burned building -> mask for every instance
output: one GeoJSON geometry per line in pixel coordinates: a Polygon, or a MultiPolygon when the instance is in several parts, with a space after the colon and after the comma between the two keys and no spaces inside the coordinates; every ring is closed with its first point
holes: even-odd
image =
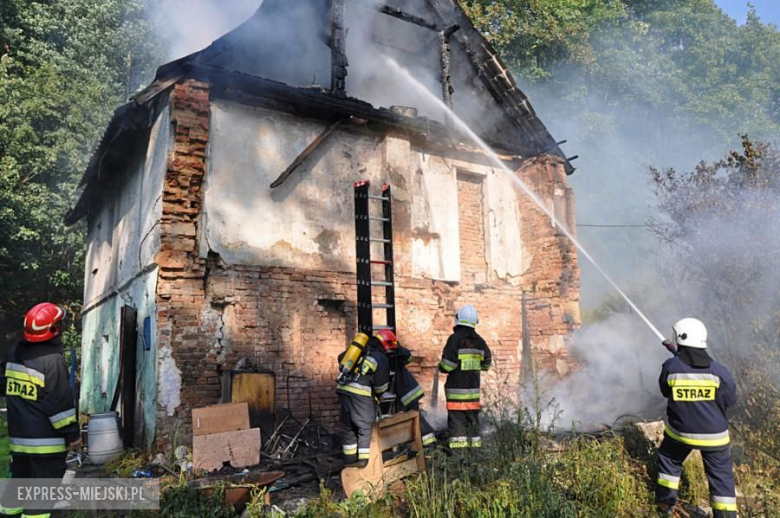
{"type": "Polygon", "coordinates": [[[88,227],[83,318],[81,412],[107,411],[117,395],[136,444],[161,447],[189,441],[191,409],[221,401],[223,375],[245,359],[276,374],[276,404],[306,414],[310,395],[315,413],[324,423],[336,420],[336,359],[356,330],[355,226],[352,183],[362,180],[392,184],[395,293],[399,340],[415,352],[411,369],[430,396],[437,364],[457,307],[470,302],[482,313],[479,330],[493,349],[496,367],[486,382],[515,394],[531,355],[538,365],[564,374],[569,367],[567,339],[579,324],[579,274],[575,249],[553,224],[479,148],[458,132],[440,106],[420,95],[384,56],[391,58],[462,117],[542,199],[559,220],[574,229],[573,196],[566,179],[570,165],[493,49],[477,31],[454,0],[392,0],[385,4],[358,0],[265,0],[253,17],[205,49],[160,67],[154,82],[116,112],[86,172],[81,197],[69,216],[70,223],[86,218],[88,227]]]}

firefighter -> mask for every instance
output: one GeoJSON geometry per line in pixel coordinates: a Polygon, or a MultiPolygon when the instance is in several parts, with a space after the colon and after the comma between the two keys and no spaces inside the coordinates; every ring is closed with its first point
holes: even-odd
{"type": "Polygon", "coordinates": [[[676,356],[664,362],[659,381],[662,394],[668,399],[666,427],[663,441],[658,451],[659,472],[656,489],[656,500],[661,511],[671,515],[676,504],[683,462],[693,449],[701,450],[705,470],[709,483],[711,502],[714,517],[735,517],[737,510],[734,476],[729,451],[729,432],[726,412],[737,402],[736,385],[729,371],[721,364],[713,360],[707,353],[707,332],[703,322],[693,318],[684,318],[673,326],[673,340],[663,342],[676,356]]]}
{"type": "MultiPolygon", "coordinates": [[[[3,364],[10,450],[12,458],[11,471],[12,478],[62,478],[66,470],[66,456],[68,450],[80,450],[81,440],[67,368],[63,357],[60,337],[67,312],[63,307],[50,303],[42,303],[33,307],[26,315],[24,321],[24,339],[11,349],[3,364]]],[[[3,508],[5,515],[20,515],[24,510],[3,508]]],[[[47,512],[39,512],[34,516],[48,516],[47,512]]],[[[32,516],[29,510],[27,516],[32,516]]]]}
{"type": "MultiPolygon", "coordinates": [[[[424,397],[424,391],[406,366],[410,363],[412,355],[410,350],[398,344],[396,336],[392,330],[380,330],[375,335],[382,345],[384,351],[388,358],[391,369],[391,375],[393,374],[392,369],[397,368],[395,373],[396,386],[392,388],[396,391],[402,411],[415,410],[420,410],[420,400],[424,397]],[[396,368],[393,361],[398,360],[396,368]]],[[[420,424],[423,446],[428,447],[433,446],[436,442],[435,432],[420,411],[420,424]]]]}
{"type": "Polygon", "coordinates": [[[475,328],[479,321],[477,311],[473,306],[467,305],[460,308],[455,317],[455,327],[444,348],[439,366],[440,371],[448,375],[445,387],[448,415],[449,444],[450,449],[479,448],[482,444],[479,429],[480,391],[481,372],[489,369],[492,361],[491,352],[483,338],[476,332],[475,328]]]}
{"type": "MultiPolygon", "coordinates": [[[[373,337],[368,341],[366,354],[359,360],[353,375],[341,380],[337,385],[336,391],[340,402],[340,416],[344,457],[348,467],[365,467],[368,463],[370,452],[371,428],[377,417],[376,399],[389,389],[389,367],[387,358],[381,350],[381,345],[377,339],[373,337]]],[[[340,362],[345,352],[338,356],[340,362]]]]}

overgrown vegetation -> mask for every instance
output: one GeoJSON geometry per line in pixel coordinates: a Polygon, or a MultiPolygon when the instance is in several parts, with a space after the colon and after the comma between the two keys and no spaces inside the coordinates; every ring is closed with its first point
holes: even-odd
{"type": "MultiPolygon", "coordinates": [[[[407,479],[403,487],[372,503],[361,494],[337,503],[331,491],[323,488],[320,497],[295,516],[306,517],[333,516],[487,517],[522,517],[629,516],[652,515],[654,508],[653,492],[656,474],[654,458],[635,458],[628,454],[620,435],[608,434],[598,438],[584,434],[574,434],[551,447],[552,436],[534,427],[530,412],[521,409],[514,420],[502,423],[501,430],[493,429],[482,450],[449,456],[438,450],[428,460],[428,473],[407,479]]],[[[778,465],[749,463],[737,465],[738,485],[750,497],[743,501],[742,516],[771,516],[780,505],[780,488],[777,481],[778,465]]],[[[708,506],[709,494],[700,456],[692,456],[685,464],[681,492],[682,499],[695,505],[708,506]]]]}

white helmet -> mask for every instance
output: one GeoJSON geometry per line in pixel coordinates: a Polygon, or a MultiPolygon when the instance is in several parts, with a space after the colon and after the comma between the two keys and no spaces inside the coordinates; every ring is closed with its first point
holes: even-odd
{"type": "Polygon", "coordinates": [[[468,327],[475,328],[479,321],[477,310],[471,305],[465,305],[460,308],[457,312],[455,318],[455,325],[467,326],[468,327]]]}
{"type": "Polygon", "coordinates": [[[702,349],[707,349],[707,331],[705,326],[700,320],[693,318],[684,318],[673,325],[673,341],[676,345],[702,349]]]}

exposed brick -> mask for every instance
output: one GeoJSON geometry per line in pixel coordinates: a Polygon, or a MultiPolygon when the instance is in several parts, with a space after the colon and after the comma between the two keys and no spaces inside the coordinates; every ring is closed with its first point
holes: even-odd
{"type": "MultiPolygon", "coordinates": [[[[356,329],[356,282],[353,274],[333,271],[308,271],[277,267],[221,264],[218,259],[200,259],[197,240],[203,181],[208,166],[203,151],[208,141],[209,96],[207,84],[190,81],[175,86],[171,98],[171,117],[176,127],[174,149],[169,159],[165,181],[157,290],[159,347],[171,346],[175,362],[182,373],[181,404],[170,418],[163,407],[158,409],[157,448],[168,449],[174,436],[179,443],[190,442],[191,409],[217,403],[221,395],[220,375],[245,357],[276,373],[277,408],[291,407],[298,417],[306,417],[310,406],[323,423],[335,427],[339,415],[335,392],[336,357],[345,348],[356,329]],[[316,303],[320,299],[344,300],[340,308],[325,308],[316,303]],[[306,379],[290,378],[288,402],[287,376],[302,376],[306,379]]],[[[478,307],[481,317],[479,330],[494,351],[497,373],[486,376],[486,386],[498,389],[504,378],[511,387],[501,386],[502,391],[516,394],[521,374],[522,326],[520,301],[526,292],[531,347],[541,367],[556,368],[559,360],[569,361],[564,348],[552,350],[550,339],[569,336],[578,325],[579,272],[574,247],[551,226],[549,218],[524,196],[518,193],[523,244],[534,258],[529,268],[515,284],[488,278],[482,183],[466,176],[458,179],[462,282],[453,284],[402,275],[402,265],[396,273],[396,297],[399,340],[416,355],[410,368],[429,396],[442,348],[452,330],[454,310],[468,302],[478,307]]],[[[564,192],[569,208],[573,200],[560,160],[545,156],[527,161],[518,172],[545,199],[553,200],[556,185],[564,192]]],[[[399,245],[398,257],[408,259],[399,245]]]]}

